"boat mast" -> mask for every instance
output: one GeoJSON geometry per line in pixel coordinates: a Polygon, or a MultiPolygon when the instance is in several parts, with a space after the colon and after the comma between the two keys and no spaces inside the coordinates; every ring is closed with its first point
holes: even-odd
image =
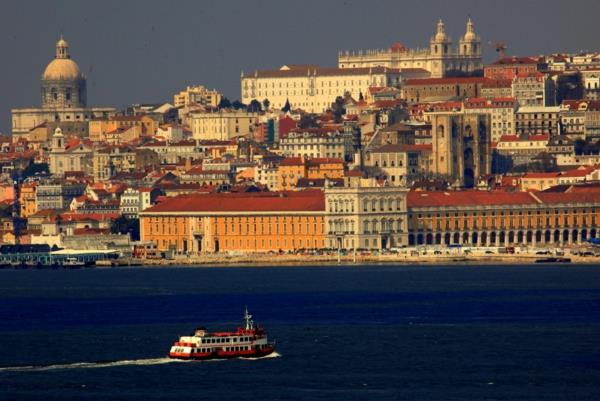
{"type": "Polygon", "coordinates": [[[252,315],[250,315],[246,305],[245,310],[244,316],[245,324],[245,329],[248,330],[253,330],[254,328],[254,324],[252,320],[252,315]]]}

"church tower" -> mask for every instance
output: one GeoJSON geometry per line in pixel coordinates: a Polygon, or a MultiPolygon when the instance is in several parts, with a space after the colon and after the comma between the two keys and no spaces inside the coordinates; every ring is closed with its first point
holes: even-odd
{"type": "Polygon", "coordinates": [[[445,26],[441,18],[438,22],[435,36],[431,38],[430,43],[431,67],[430,69],[432,77],[444,77],[446,70],[446,65],[445,61],[451,53],[451,39],[445,34],[445,26]]]}
{"type": "Polygon", "coordinates": [[[66,148],[65,140],[64,136],[60,127],[57,127],[54,132],[53,136],[52,137],[52,141],[51,152],[55,153],[56,152],[61,152],[65,150],[66,148]]]}
{"type": "Polygon", "coordinates": [[[481,39],[475,34],[473,24],[470,17],[469,18],[466,25],[466,31],[459,43],[459,55],[463,57],[461,64],[460,63],[462,72],[467,73],[472,73],[480,69],[481,69],[481,39]]]}
{"type": "Polygon", "coordinates": [[[459,54],[469,56],[481,56],[481,42],[480,38],[476,35],[474,31],[474,27],[470,17],[469,18],[466,25],[466,30],[465,34],[460,41],[459,48],[459,54]]]}

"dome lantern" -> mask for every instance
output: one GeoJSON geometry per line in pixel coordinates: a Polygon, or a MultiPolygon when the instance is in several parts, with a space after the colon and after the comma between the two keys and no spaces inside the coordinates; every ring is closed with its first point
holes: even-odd
{"type": "Polygon", "coordinates": [[[69,47],[68,42],[64,40],[62,34],[56,44],[56,59],[68,59],[70,58],[69,51],[69,47]]]}

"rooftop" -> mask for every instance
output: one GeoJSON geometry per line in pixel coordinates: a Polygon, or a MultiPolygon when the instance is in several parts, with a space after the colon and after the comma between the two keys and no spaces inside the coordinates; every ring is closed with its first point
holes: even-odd
{"type": "Polygon", "coordinates": [[[151,213],[178,212],[308,212],[321,212],[325,210],[325,203],[323,191],[317,190],[306,190],[304,191],[262,192],[250,193],[219,193],[183,195],[167,199],[157,205],[145,210],[142,214],[151,213]]]}

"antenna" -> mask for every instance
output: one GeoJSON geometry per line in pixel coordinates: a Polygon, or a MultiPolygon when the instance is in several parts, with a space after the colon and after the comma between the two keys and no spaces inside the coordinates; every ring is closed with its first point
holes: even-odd
{"type": "Polygon", "coordinates": [[[253,330],[254,328],[254,323],[252,320],[252,315],[250,315],[248,311],[247,306],[245,306],[244,321],[245,319],[245,329],[248,330],[253,330]]]}

